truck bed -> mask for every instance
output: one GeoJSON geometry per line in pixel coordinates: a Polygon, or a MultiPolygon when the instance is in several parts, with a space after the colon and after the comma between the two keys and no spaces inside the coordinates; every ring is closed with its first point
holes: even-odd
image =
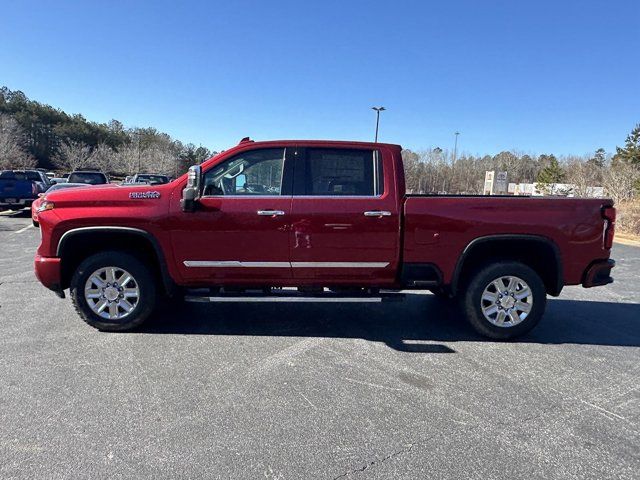
{"type": "Polygon", "coordinates": [[[572,252],[571,256],[565,260],[563,274],[564,284],[579,284],[584,271],[594,258],[608,258],[608,253],[603,248],[603,236],[604,220],[601,213],[602,209],[613,205],[613,201],[606,199],[552,198],[546,197],[460,195],[412,195],[405,196],[404,209],[405,225],[403,261],[411,263],[422,263],[433,262],[435,258],[444,276],[443,283],[449,283],[457,262],[470,242],[483,237],[510,236],[514,237],[536,236],[547,240],[561,252],[572,252]]]}

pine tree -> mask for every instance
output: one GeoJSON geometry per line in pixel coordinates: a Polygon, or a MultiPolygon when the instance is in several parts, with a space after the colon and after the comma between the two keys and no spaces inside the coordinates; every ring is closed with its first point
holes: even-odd
{"type": "Polygon", "coordinates": [[[565,177],[565,173],[554,155],[550,155],[544,159],[548,161],[548,165],[540,171],[537,178],[538,188],[546,194],[555,193],[551,184],[562,183],[565,177]]]}
{"type": "Polygon", "coordinates": [[[553,154],[548,157],[549,164],[538,173],[537,182],[545,184],[560,183],[564,180],[565,176],[564,171],[553,154]]]}
{"type": "Polygon", "coordinates": [[[588,163],[598,168],[602,168],[605,166],[606,158],[606,153],[604,149],[600,148],[595,151],[595,152],[594,156],[588,160],[588,163]]]}
{"type": "Polygon", "coordinates": [[[616,147],[616,154],[613,160],[614,162],[621,161],[634,165],[640,165],[640,124],[638,124],[631,132],[626,139],[624,148],[616,147]]]}

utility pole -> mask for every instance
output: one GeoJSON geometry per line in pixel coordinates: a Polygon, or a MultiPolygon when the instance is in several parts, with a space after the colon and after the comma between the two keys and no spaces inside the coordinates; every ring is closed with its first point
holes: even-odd
{"type": "Polygon", "coordinates": [[[451,182],[450,187],[454,186],[455,176],[455,164],[457,157],[457,151],[458,135],[461,133],[457,131],[453,134],[455,135],[454,148],[453,159],[452,163],[451,176],[451,182]]]}
{"type": "Polygon", "coordinates": [[[141,135],[139,131],[135,132],[137,139],[137,146],[138,164],[137,173],[140,173],[141,169],[141,148],[140,150],[141,135]]]}
{"type": "Polygon", "coordinates": [[[457,131],[454,133],[455,137],[454,149],[453,158],[453,163],[455,164],[457,153],[458,134],[459,136],[460,132],[457,131]]]}
{"type": "Polygon", "coordinates": [[[379,124],[380,112],[386,110],[385,107],[381,106],[379,107],[373,107],[371,108],[377,112],[376,120],[375,139],[375,143],[377,143],[378,139],[379,124]]]}

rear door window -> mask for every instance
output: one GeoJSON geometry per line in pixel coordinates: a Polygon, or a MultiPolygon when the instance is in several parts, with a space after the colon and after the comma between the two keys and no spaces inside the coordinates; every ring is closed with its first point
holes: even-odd
{"type": "Polygon", "coordinates": [[[382,194],[382,169],[378,151],[358,149],[321,148],[307,148],[304,157],[304,175],[297,177],[304,182],[303,188],[296,188],[298,194],[313,196],[375,196],[382,194]]]}

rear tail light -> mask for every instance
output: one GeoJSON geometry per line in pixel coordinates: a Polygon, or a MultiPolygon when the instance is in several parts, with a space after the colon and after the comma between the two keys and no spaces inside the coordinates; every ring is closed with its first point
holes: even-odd
{"type": "Polygon", "coordinates": [[[602,215],[605,220],[605,227],[603,240],[604,248],[606,249],[610,249],[612,248],[615,231],[616,209],[613,207],[604,207],[602,210],[602,215]]]}

